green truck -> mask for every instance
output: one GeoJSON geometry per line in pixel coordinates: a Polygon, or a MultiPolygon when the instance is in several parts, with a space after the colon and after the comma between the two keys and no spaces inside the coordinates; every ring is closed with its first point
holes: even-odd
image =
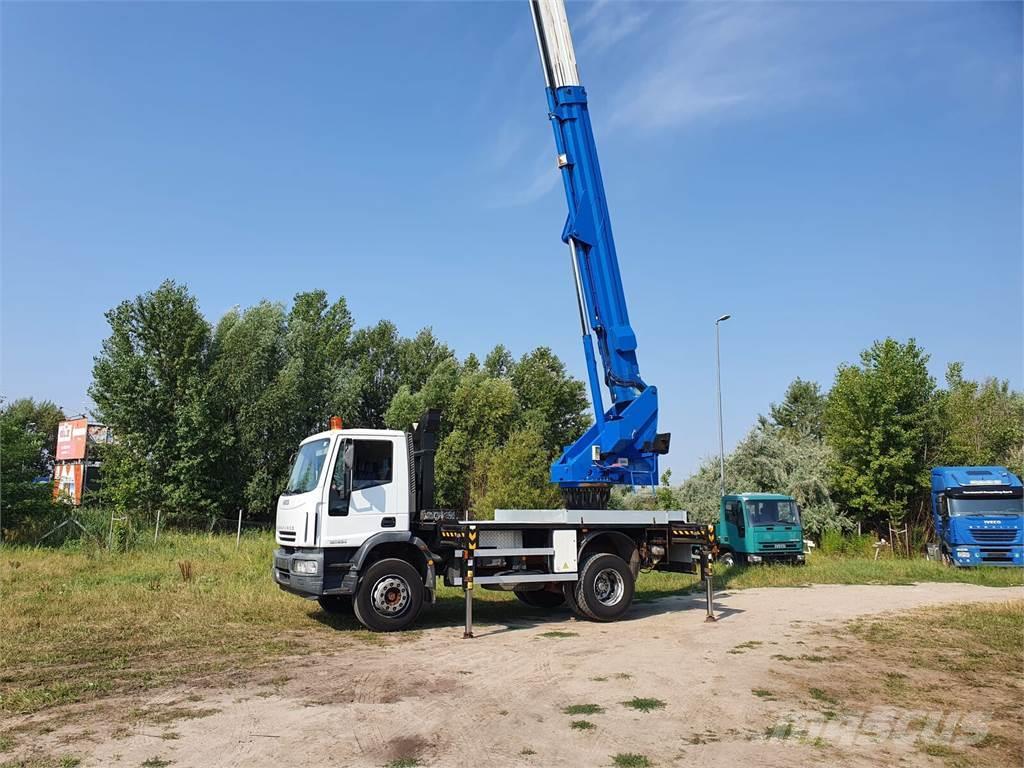
{"type": "Polygon", "coordinates": [[[803,535],[799,506],[791,496],[755,492],[722,496],[720,504],[720,517],[717,529],[720,553],[717,560],[724,565],[781,562],[801,564],[805,562],[803,535]]]}

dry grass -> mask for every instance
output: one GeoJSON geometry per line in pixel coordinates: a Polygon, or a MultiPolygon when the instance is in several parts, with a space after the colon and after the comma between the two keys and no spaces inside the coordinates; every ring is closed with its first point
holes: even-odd
{"type": "MultiPolygon", "coordinates": [[[[954,605],[854,620],[828,634],[834,655],[825,676],[817,665],[807,665],[801,658],[780,663],[780,677],[788,684],[773,694],[783,708],[796,706],[817,709],[826,720],[853,718],[887,707],[896,712],[925,713],[943,717],[978,716],[988,720],[987,736],[975,742],[939,743],[922,732],[915,746],[920,753],[940,760],[947,768],[998,767],[1024,764],[1024,713],[1020,707],[1024,696],[1024,600],[1001,603],[954,605]]],[[[925,722],[906,726],[923,732],[925,722]]]]}
{"type": "MultiPolygon", "coordinates": [[[[269,575],[273,540],[269,535],[244,537],[237,553],[233,536],[170,534],[126,553],[112,553],[90,545],[56,550],[16,547],[0,548],[0,624],[5,628],[0,650],[0,713],[30,713],[58,705],[168,685],[186,679],[194,685],[244,681],[261,664],[273,658],[351,642],[400,643],[403,637],[373,635],[358,627],[352,619],[327,616],[316,604],[279,591],[269,575]]],[[[1021,574],[1003,570],[951,571],[931,563],[891,561],[875,563],[815,556],[807,567],[733,568],[717,577],[730,588],[815,582],[844,583],[896,580],[956,580],[997,585],[1021,583],[1021,574]]],[[[478,622],[531,623],[547,612],[522,606],[510,593],[477,590],[475,616],[478,622]]],[[[681,593],[697,585],[693,575],[642,574],[636,596],[644,601],[681,593]]],[[[423,613],[421,625],[458,625],[462,617],[461,590],[441,587],[438,604],[423,613]]],[[[551,631],[541,637],[571,637],[576,633],[551,631]]]]}

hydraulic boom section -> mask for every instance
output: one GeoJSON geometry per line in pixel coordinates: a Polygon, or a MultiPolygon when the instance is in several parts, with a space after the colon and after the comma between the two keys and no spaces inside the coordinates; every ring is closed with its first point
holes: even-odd
{"type": "Polygon", "coordinates": [[[561,455],[551,468],[551,479],[560,485],[568,508],[605,508],[612,484],[656,484],[658,480],[658,455],[668,453],[669,435],[657,433],[657,390],[642,381],[636,356],[637,341],[629,320],[585,90],[581,85],[563,0],[530,0],[544,74],[549,111],[569,212],[561,238],[568,244],[575,283],[586,361],[596,423],[561,455]],[[599,377],[591,331],[596,338],[604,375],[599,377]],[[612,404],[605,410],[600,382],[607,387],[612,404]]]}

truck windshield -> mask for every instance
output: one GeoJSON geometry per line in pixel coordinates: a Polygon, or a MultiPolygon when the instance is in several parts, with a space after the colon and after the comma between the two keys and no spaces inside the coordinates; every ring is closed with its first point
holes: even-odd
{"type": "Polygon", "coordinates": [[[986,499],[982,498],[949,498],[949,512],[951,516],[983,515],[1006,515],[1019,516],[1024,514],[1024,499],[1018,498],[1003,498],[986,499]]]}
{"type": "Polygon", "coordinates": [[[797,525],[800,523],[798,506],[794,501],[782,500],[745,500],[745,506],[750,524],[754,526],[781,524],[797,525]]]}
{"type": "Polygon", "coordinates": [[[309,492],[317,487],[326,458],[330,441],[329,439],[323,439],[302,445],[294,460],[285,494],[296,494],[309,492]]]}

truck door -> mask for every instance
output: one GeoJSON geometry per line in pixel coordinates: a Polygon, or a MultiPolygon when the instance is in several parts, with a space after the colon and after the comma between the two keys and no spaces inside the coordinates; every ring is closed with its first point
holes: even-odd
{"type": "Polygon", "coordinates": [[[745,534],[745,530],[743,514],[741,502],[737,500],[725,501],[725,517],[729,538],[729,542],[734,550],[743,551],[743,541],[745,534]]]}
{"type": "Polygon", "coordinates": [[[397,515],[399,508],[396,489],[394,460],[395,454],[394,443],[391,439],[347,438],[342,441],[337,452],[330,482],[323,526],[322,545],[357,547],[374,534],[383,530],[408,528],[408,514],[397,515]]]}

